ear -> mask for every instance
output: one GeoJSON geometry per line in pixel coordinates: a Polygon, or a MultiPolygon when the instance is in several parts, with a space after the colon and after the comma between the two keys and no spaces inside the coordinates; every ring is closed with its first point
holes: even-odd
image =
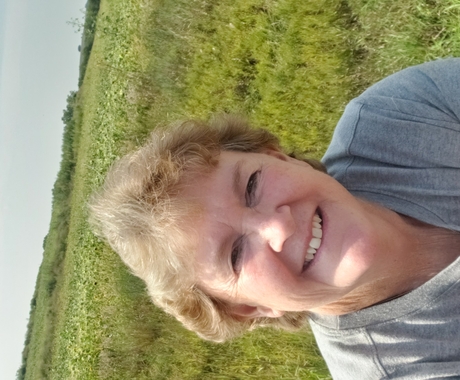
{"type": "Polygon", "coordinates": [[[272,318],[276,318],[280,317],[284,315],[284,311],[275,310],[273,309],[261,306],[252,306],[244,304],[240,304],[238,305],[232,305],[231,310],[232,314],[241,317],[248,318],[265,317],[272,318]]]}
{"type": "Polygon", "coordinates": [[[263,153],[281,160],[303,166],[311,167],[310,166],[307,162],[297,159],[287,155],[281,151],[272,149],[268,149],[263,152],[263,153]]]}
{"type": "Polygon", "coordinates": [[[288,161],[292,158],[287,155],[281,151],[273,149],[266,149],[268,150],[264,150],[263,153],[281,160],[284,161],[288,161]]]}

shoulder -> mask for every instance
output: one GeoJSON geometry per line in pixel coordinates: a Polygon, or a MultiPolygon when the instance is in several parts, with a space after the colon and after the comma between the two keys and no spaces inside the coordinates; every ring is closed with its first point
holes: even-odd
{"type": "Polygon", "coordinates": [[[460,168],[460,157],[455,153],[452,157],[455,162],[444,162],[449,157],[445,149],[450,147],[454,154],[460,146],[460,59],[446,59],[427,63],[405,69],[386,78],[374,85],[348,104],[335,130],[331,143],[323,159],[328,169],[340,158],[342,165],[349,164],[350,159],[354,157],[367,158],[377,162],[393,165],[420,166],[446,165],[460,168]]]}
{"type": "Polygon", "coordinates": [[[310,316],[310,323],[320,349],[334,377],[339,379],[376,378],[408,379],[423,378],[459,378],[460,372],[460,334],[458,312],[460,305],[460,258],[424,284],[410,293],[397,299],[356,312],[341,316],[322,316],[314,314],[310,316]]]}
{"type": "Polygon", "coordinates": [[[448,59],[411,67],[395,74],[377,83],[348,105],[336,128],[330,145],[323,159],[329,173],[351,192],[399,212],[438,226],[458,230],[460,226],[460,216],[458,212],[460,205],[460,154],[460,59],[448,59]]]}
{"type": "Polygon", "coordinates": [[[423,117],[438,112],[435,117],[459,122],[460,118],[460,58],[449,58],[425,63],[407,68],[391,75],[378,82],[362,93],[355,101],[384,109],[392,109],[406,113],[418,114],[421,110],[423,117]],[[429,110],[421,107],[428,106],[429,110]]]}

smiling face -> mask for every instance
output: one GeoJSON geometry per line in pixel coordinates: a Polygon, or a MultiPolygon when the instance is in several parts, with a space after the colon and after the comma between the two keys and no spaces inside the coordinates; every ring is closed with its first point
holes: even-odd
{"type": "Polygon", "coordinates": [[[233,305],[236,314],[248,316],[279,316],[284,311],[304,311],[322,307],[339,300],[360,286],[367,283],[380,274],[381,250],[387,249],[379,236],[380,226],[362,201],[355,198],[341,185],[331,177],[310,167],[307,163],[293,159],[279,152],[247,153],[225,151],[220,154],[218,167],[209,175],[198,178],[184,190],[183,197],[199,204],[203,212],[195,227],[198,237],[195,265],[198,286],[210,295],[226,301],[233,305]]]}

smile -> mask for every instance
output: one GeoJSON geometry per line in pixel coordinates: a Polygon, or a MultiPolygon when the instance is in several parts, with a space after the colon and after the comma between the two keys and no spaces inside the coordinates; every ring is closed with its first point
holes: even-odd
{"type": "Polygon", "coordinates": [[[320,248],[322,240],[322,230],[321,219],[317,213],[314,214],[312,225],[312,238],[309,243],[309,246],[307,250],[307,254],[305,260],[304,266],[309,263],[313,260],[318,249],[320,248]]]}

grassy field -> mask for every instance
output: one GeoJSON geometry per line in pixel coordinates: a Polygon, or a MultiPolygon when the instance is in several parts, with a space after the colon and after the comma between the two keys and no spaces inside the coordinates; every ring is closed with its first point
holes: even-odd
{"type": "Polygon", "coordinates": [[[330,379],[309,331],[293,334],[270,330],[259,330],[229,343],[218,345],[201,341],[151,304],[144,293],[142,284],[128,273],[114,253],[95,238],[88,228],[86,202],[89,195],[100,185],[109,166],[117,157],[139,145],[151,129],[177,119],[206,118],[217,112],[242,112],[256,125],[263,126],[278,134],[286,148],[319,158],[325,150],[335,125],[346,103],[369,84],[403,67],[443,56],[460,56],[460,0],[408,0],[401,2],[386,0],[319,0],[315,1],[275,0],[101,0],[95,23],[88,23],[96,32],[79,91],[68,100],[61,169],[53,194],[53,215],[49,233],[44,243],[44,259],[37,281],[19,379],[281,379],[330,379]]]}

